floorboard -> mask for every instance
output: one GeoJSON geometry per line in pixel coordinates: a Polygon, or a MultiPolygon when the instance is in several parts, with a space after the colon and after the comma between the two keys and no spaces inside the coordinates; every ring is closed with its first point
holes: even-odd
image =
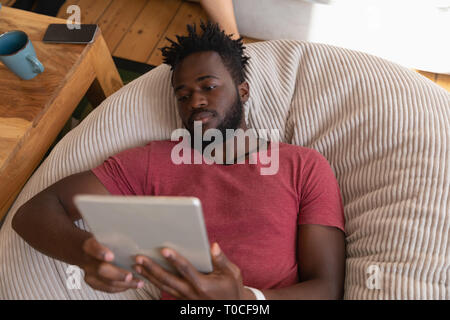
{"type": "Polygon", "coordinates": [[[150,0],[146,5],[134,23],[130,27],[128,31],[117,47],[113,52],[113,55],[130,60],[146,63],[150,57],[156,46],[166,32],[182,3],[182,0],[150,0]]]}

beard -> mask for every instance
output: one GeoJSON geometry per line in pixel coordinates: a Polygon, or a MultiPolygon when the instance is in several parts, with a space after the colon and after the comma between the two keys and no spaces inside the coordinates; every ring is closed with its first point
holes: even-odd
{"type": "MultiPolygon", "coordinates": [[[[236,86],[236,94],[235,99],[231,107],[227,112],[221,122],[220,122],[215,129],[220,130],[222,137],[224,143],[228,137],[229,138],[226,134],[226,129],[231,129],[236,130],[241,123],[242,119],[244,115],[243,104],[239,96],[239,92],[236,86]]],[[[185,123],[184,125],[189,132],[191,136],[192,148],[194,141],[194,122],[192,119],[197,112],[206,111],[200,109],[194,114],[192,114],[188,121],[189,126],[185,123]]],[[[210,144],[215,142],[213,138],[212,141],[204,141],[202,135],[202,150],[210,144]]],[[[212,111],[216,117],[218,112],[212,111]]]]}

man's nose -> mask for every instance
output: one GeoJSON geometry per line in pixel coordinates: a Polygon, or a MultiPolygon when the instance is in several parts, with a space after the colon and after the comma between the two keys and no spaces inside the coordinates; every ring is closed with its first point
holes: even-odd
{"type": "Polygon", "coordinates": [[[202,108],[207,106],[207,102],[206,97],[202,94],[198,92],[193,92],[191,96],[191,102],[190,100],[191,108],[193,109],[202,108]]]}

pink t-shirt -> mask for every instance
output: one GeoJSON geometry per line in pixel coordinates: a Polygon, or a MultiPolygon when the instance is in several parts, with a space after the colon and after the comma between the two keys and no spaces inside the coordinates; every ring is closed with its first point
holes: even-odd
{"type": "MultiPolygon", "coordinates": [[[[344,231],[343,206],[338,184],[331,168],[326,159],[318,152],[312,149],[284,143],[274,144],[279,153],[279,171],[273,175],[261,175],[261,167],[270,167],[259,162],[253,164],[236,164],[231,165],[215,164],[174,164],[171,159],[171,151],[178,141],[152,141],[144,146],[132,148],[121,152],[109,158],[101,165],[91,170],[112,195],[122,195],[193,196],[201,200],[208,236],[210,243],[217,242],[227,257],[241,269],[244,285],[261,289],[280,288],[298,283],[298,269],[296,252],[298,235],[298,224],[315,224],[336,227],[344,231]]],[[[163,292],[163,298],[168,297],[163,292]]]]}

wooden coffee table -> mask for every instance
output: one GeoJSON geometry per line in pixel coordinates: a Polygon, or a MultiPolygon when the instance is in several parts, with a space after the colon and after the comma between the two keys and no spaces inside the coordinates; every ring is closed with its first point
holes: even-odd
{"type": "Polygon", "coordinates": [[[27,33],[35,48],[38,58],[44,65],[45,71],[31,80],[20,80],[0,62],[0,220],[5,215],[18,194],[41,160],[83,97],[87,92],[97,103],[123,86],[122,82],[100,30],[96,34],[94,42],[86,45],[64,44],[46,44],[41,41],[49,23],[67,23],[62,19],[46,16],[7,7],[0,9],[0,34],[12,30],[21,30],[27,33]]]}

